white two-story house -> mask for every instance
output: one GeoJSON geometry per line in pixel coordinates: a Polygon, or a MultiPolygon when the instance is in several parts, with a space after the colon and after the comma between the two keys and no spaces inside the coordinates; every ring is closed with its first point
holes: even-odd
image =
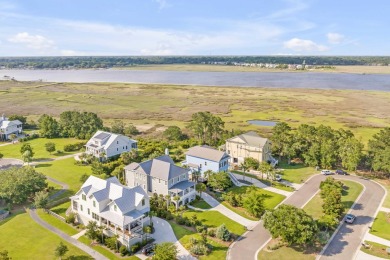
{"type": "Polygon", "coordinates": [[[71,211],[77,214],[77,218],[80,223],[86,225],[91,221],[96,221],[98,225],[106,228],[106,233],[110,236],[117,235],[122,244],[129,246],[141,240],[144,224],[148,224],[149,219],[147,215],[150,210],[149,198],[145,191],[140,187],[136,187],[130,188],[121,184],[117,178],[113,177],[105,180],[92,176],[90,176],[75,195],[71,197],[71,211]]]}
{"type": "Polygon", "coordinates": [[[227,171],[229,167],[229,162],[230,156],[224,152],[218,150],[206,145],[196,146],[190,148],[186,153],[186,160],[182,162],[182,165],[186,165],[193,173],[199,173],[201,178],[204,178],[204,173],[209,170],[216,172],[227,171]]]}
{"type": "Polygon", "coordinates": [[[118,155],[122,153],[131,151],[133,149],[137,149],[137,141],[136,141],[125,136],[103,131],[97,131],[91,139],[87,142],[86,147],[86,153],[94,156],[102,160],[118,155]]]}
{"type": "Polygon", "coordinates": [[[159,157],[140,163],[132,163],[126,166],[125,169],[126,184],[130,187],[141,187],[151,195],[154,193],[165,195],[170,195],[171,197],[180,196],[180,201],[171,201],[179,206],[185,204],[194,200],[196,196],[195,182],[189,181],[189,169],[183,168],[175,165],[172,159],[167,154],[159,157]]]}
{"type": "Polygon", "coordinates": [[[13,120],[11,121],[3,115],[0,118],[0,140],[1,140],[5,141],[10,139],[10,135],[13,134],[17,135],[17,136],[21,134],[23,129],[22,128],[22,122],[21,122],[18,120],[13,120]]]}

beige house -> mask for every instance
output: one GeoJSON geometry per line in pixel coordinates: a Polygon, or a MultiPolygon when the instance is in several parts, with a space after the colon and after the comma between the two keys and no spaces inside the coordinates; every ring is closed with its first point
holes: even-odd
{"type": "Polygon", "coordinates": [[[227,140],[226,141],[225,149],[226,153],[230,156],[231,163],[238,164],[244,161],[245,158],[250,157],[256,159],[260,162],[264,161],[268,161],[272,162],[274,160],[271,155],[271,143],[269,139],[265,138],[259,136],[256,132],[251,131],[246,133],[233,137],[227,140]]]}

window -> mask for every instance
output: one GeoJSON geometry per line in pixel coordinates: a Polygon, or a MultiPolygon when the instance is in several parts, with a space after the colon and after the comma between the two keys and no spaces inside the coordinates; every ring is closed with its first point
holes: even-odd
{"type": "Polygon", "coordinates": [[[83,211],[83,205],[80,205],[80,210],[83,211]]]}
{"type": "Polygon", "coordinates": [[[143,186],[144,191],[146,188],[145,183],[143,186]]]}
{"type": "Polygon", "coordinates": [[[90,209],[88,207],[88,215],[90,215],[90,209]]]}
{"type": "Polygon", "coordinates": [[[93,201],[93,207],[96,207],[96,203],[97,202],[93,201]]]}
{"type": "Polygon", "coordinates": [[[96,214],[92,212],[92,218],[98,221],[99,221],[99,216],[96,214]]]}
{"type": "Polygon", "coordinates": [[[161,179],[159,179],[159,183],[161,183],[161,179]]]}
{"type": "Polygon", "coordinates": [[[84,194],[82,194],[82,200],[86,201],[86,195],[84,194]]]}
{"type": "Polygon", "coordinates": [[[204,165],[207,166],[207,162],[205,161],[204,165]]]}
{"type": "Polygon", "coordinates": [[[228,150],[227,153],[230,154],[230,150],[228,150]]]}
{"type": "Polygon", "coordinates": [[[117,141],[117,144],[119,144],[119,141],[117,141]]]}
{"type": "Polygon", "coordinates": [[[167,181],[165,181],[165,185],[167,185],[167,181]]]}
{"type": "Polygon", "coordinates": [[[114,211],[117,211],[117,207],[118,206],[114,205],[114,211]]]}
{"type": "Polygon", "coordinates": [[[128,146],[126,146],[126,151],[128,148],[128,146]]]}
{"type": "Polygon", "coordinates": [[[142,206],[145,206],[145,199],[142,199],[142,206]]]}
{"type": "Polygon", "coordinates": [[[117,151],[119,151],[119,148],[117,148],[117,151]]]}

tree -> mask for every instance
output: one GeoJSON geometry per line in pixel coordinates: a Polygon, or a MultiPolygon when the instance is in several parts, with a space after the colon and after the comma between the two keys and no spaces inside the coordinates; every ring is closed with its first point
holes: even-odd
{"type": "Polygon", "coordinates": [[[27,117],[20,115],[12,114],[14,115],[10,115],[8,118],[9,121],[19,120],[22,124],[26,124],[27,120],[27,117]]]}
{"type": "Polygon", "coordinates": [[[224,124],[223,120],[219,117],[214,115],[209,112],[197,112],[192,115],[191,121],[188,127],[195,135],[202,144],[207,143],[211,145],[216,145],[220,137],[224,131],[224,124]]]}
{"type": "Polygon", "coordinates": [[[36,208],[46,208],[49,200],[49,195],[47,191],[42,190],[35,193],[34,200],[34,204],[36,208]]]}
{"type": "Polygon", "coordinates": [[[103,129],[103,123],[102,119],[97,116],[97,114],[90,112],[82,112],[82,113],[75,111],[66,111],[61,113],[59,123],[61,131],[61,136],[66,137],[75,137],[81,139],[88,139],[100,129],[103,129]]]}
{"type": "Polygon", "coordinates": [[[115,133],[116,134],[122,134],[122,136],[125,132],[125,123],[124,125],[123,121],[119,120],[114,120],[114,121],[111,126],[111,132],[115,133]]]}
{"type": "Polygon", "coordinates": [[[183,134],[181,128],[177,126],[169,126],[163,133],[163,134],[168,140],[173,141],[179,141],[183,139],[183,134]]]}
{"type": "Polygon", "coordinates": [[[323,200],[323,206],[322,204],[323,212],[326,215],[334,216],[336,218],[340,218],[344,211],[344,207],[341,199],[342,195],[340,191],[336,189],[332,189],[323,200]]]}
{"type": "Polygon", "coordinates": [[[98,231],[98,226],[96,221],[89,221],[87,226],[86,227],[86,231],[85,235],[90,239],[92,240],[96,240],[97,239],[99,234],[98,231]]]}
{"type": "Polygon", "coordinates": [[[39,123],[40,135],[47,138],[53,138],[58,137],[60,132],[60,128],[58,122],[52,117],[48,115],[44,114],[39,118],[38,123],[39,123]]]}
{"type": "Polygon", "coordinates": [[[0,251],[0,260],[12,260],[12,258],[8,255],[8,251],[6,250],[2,250],[4,251],[0,251]]]}
{"type": "Polygon", "coordinates": [[[281,160],[281,158],[284,154],[284,151],[287,151],[286,147],[291,146],[290,139],[291,141],[291,128],[287,123],[283,122],[279,122],[273,127],[272,131],[272,135],[271,139],[272,143],[272,147],[273,151],[279,155],[279,160],[281,160]]]}
{"type": "Polygon", "coordinates": [[[382,171],[386,173],[390,173],[390,127],[385,127],[387,128],[382,129],[379,133],[375,134],[372,139],[369,140],[368,145],[368,152],[371,159],[371,167],[376,171],[382,171]]]}
{"type": "Polygon", "coordinates": [[[132,136],[140,134],[140,133],[136,127],[134,125],[130,124],[124,129],[124,133],[128,136],[132,136]]]}
{"type": "Polygon", "coordinates": [[[227,172],[219,172],[217,173],[212,173],[208,178],[208,185],[214,189],[217,190],[222,191],[232,186],[232,182],[227,172]]]}
{"type": "Polygon", "coordinates": [[[317,225],[313,218],[309,215],[303,210],[290,205],[284,204],[274,210],[268,211],[264,214],[262,218],[264,222],[264,226],[271,234],[273,238],[280,238],[289,245],[295,244],[302,245],[310,244],[314,242],[318,229],[317,225]]]}
{"type": "Polygon", "coordinates": [[[25,163],[29,164],[32,160],[32,155],[30,150],[26,150],[22,155],[22,158],[25,163]]]}
{"type": "Polygon", "coordinates": [[[339,155],[341,159],[343,168],[344,167],[350,171],[354,170],[356,171],[358,166],[361,161],[363,157],[363,155],[362,151],[364,147],[364,145],[357,139],[353,137],[350,137],[347,139],[342,140],[340,146],[339,151],[339,155]]]}
{"type": "Polygon", "coordinates": [[[33,149],[29,143],[23,143],[20,149],[20,152],[22,156],[26,151],[30,151],[30,154],[32,158],[34,155],[33,149]]]}
{"type": "Polygon", "coordinates": [[[55,251],[55,256],[60,258],[61,260],[63,256],[67,253],[68,249],[68,247],[64,244],[61,242],[60,243],[56,248],[55,251]]]}
{"type": "Polygon", "coordinates": [[[225,224],[223,224],[217,228],[216,233],[216,237],[222,240],[223,241],[229,241],[231,237],[231,235],[229,231],[226,227],[225,224]]]}
{"type": "Polygon", "coordinates": [[[258,169],[262,174],[262,180],[264,175],[265,173],[267,177],[267,179],[268,179],[272,173],[273,171],[274,173],[274,169],[268,162],[262,161],[264,162],[261,162],[258,168],[258,169]]]}
{"type": "Polygon", "coordinates": [[[197,183],[196,186],[196,191],[198,191],[201,198],[202,192],[205,192],[207,188],[205,184],[203,183],[197,183]]]}
{"type": "Polygon", "coordinates": [[[50,154],[56,150],[55,143],[51,142],[49,142],[45,144],[45,147],[46,151],[50,153],[50,154]]]}
{"type": "Polygon", "coordinates": [[[1,153],[0,154],[0,159],[3,158],[4,155],[1,153]]]}
{"type": "Polygon", "coordinates": [[[12,142],[13,143],[15,142],[13,141],[17,139],[17,138],[16,134],[11,134],[9,137],[12,142]]]}
{"type": "Polygon", "coordinates": [[[46,178],[43,174],[37,172],[31,167],[23,167],[21,168],[13,167],[2,171],[0,175],[0,198],[4,199],[7,203],[14,204],[20,204],[26,202],[28,198],[32,197],[35,193],[44,189],[47,187],[46,178]]]}
{"type": "Polygon", "coordinates": [[[256,170],[258,169],[259,165],[259,161],[251,157],[246,157],[244,160],[244,162],[240,164],[241,169],[243,170],[244,175],[244,179],[245,181],[246,171],[251,169],[256,170]]]}
{"type": "Polygon", "coordinates": [[[176,203],[175,202],[176,208],[176,212],[178,209],[179,202],[180,200],[180,196],[177,195],[173,197],[173,199],[176,203]]]}
{"type": "Polygon", "coordinates": [[[264,212],[265,211],[264,202],[264,196],[255,190],[253,190],[255,189],[251,190],[244,196],[243,201],[243,205],[247,212],[256,217],[260,217],[264,212]]]}
{"type": "Polygon", "coordinates": [[[155,253],[153,257],[154,260],[168,260],[177,259],[178,250],[176,246],[176,245],[171,242],[163,242],[165,243],[157,244],[155,249],[155,253]]]}

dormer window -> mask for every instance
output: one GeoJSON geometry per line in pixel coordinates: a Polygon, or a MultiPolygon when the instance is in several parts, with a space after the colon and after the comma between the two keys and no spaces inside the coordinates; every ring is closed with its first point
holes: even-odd
{"type": "Polygon", "coordinates": [[[117,211],[117,207],[118,206],[114,205],[114,211],[117,211]]]}
{"type": "Polygon", "coordinates": [[[96,207],[96,203],[97,202],[93,201],[93,207],[96,207]]]}
{"type": "Polygon", "coordinates": [[[86,201],[86,195],[84,194],[82,194],[82,200],[86,201]]]}
{"type": "Polygon", "coordinates": [[[145,199],[142,199],[142,206],[145,206],[145,199]]]}

